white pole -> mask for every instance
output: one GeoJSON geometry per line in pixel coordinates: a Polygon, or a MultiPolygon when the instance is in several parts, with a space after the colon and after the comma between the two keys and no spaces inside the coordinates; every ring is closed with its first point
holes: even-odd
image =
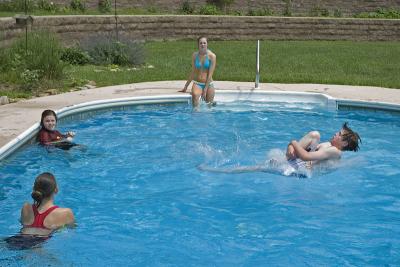
{"type": "Polygon", "coordinates": [[[259,67],[260,63],[260,59],[259,55],[260,51],[260,42],[261,41],[257,40],[256,57],[256,76],[255,85],[255,89],[259,89],[259,82],[260,76],[259,72],[260,68],[259,67]]]}

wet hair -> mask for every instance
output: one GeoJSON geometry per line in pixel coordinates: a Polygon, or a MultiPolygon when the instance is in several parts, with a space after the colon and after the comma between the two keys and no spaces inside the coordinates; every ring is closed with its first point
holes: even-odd
{"type": "Polygon", "coordinates": [[[38,207],[39,207],[42,201],[47,198],[51,196],[55,191],[57,187],[56,181],[54,175],[48,172],[45,172],[36,177],[34,184],[32,193],[31,195],[34,201],[34,204],[38,207]]]}
{"type": "Polygon", "coordinates": [[[44,127],[43,122],[44,118],[50,115],[54,116],[57,123],[58,118],[57,120],[57,116],[55,112],[56,111],[50,110],[44,110],[42,113],[41,118],[40,125],[43,129],[44,127]]]}
{"type": "Polygon", "coordinates": [[[342,128],[344,131],[344,133],[342,135],[342,140],[348,143],[347,144],[345,147],[343,147],[344,152],[345,151],[353,151],[355,152],[359,150],[359,143],[362,143],[359,135],[347,126],[347,122],[343,124],[342,128]]]}

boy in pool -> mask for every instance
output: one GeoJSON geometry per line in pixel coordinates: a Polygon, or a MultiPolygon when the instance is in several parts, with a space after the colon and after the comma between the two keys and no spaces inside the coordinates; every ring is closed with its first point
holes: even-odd
{"type": "Polygon", "coordinates": [[[39,141],[41,145],[48,146],[54,145],[56,147],[63,149],[68,149],[75,145],[72,141],[72,139],[76,134],[73,132],[67,132],[65,135],[56,130],[57,118],[56,113],[52,110],[46,110],[42,112],[40,124],[41,128],[39,132],[39,141]]]}
{"type": "Polygon", "coordinates": [[[298,141],[292,140],[288,145],[286,153],[286,156],[290,164],[297,169],[302,165],[311,168],[311,165],[325,160],[336,159],[340,159],[342,151],[358,151],[359,147],[359,140],[361,144],[361,139],[358,134],[348,127],[346,122],[344,123],[341,130],[334,135],[329,142],[320,143],[320,133],[317,131],[312,131],[307,134],[298,141]]]}

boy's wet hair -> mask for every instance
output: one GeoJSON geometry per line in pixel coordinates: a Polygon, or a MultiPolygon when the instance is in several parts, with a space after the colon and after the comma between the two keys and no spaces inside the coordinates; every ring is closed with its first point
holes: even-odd
{"type": "Polygon", "coordinates": [[[41,117],[40,126],[43,128],[44,127],[43,122],[44,118],[47,116],[51,115],[55,117],[56,123],[58,119],[56,114],[55,111],[51,110],[44,110],[42,113],[41,117]]]}
{"type": "Polygon", "coordinates": [[[344,152],[345,151],[353,151],[355,152],[359,150],[359,143],[362,143],[361,140],[360,136],[350,128],[347,126],[347,122],[343,124],[342,128],[344,131],[344,133],[342,135],[342,140],[348,143],[347,144],[345,147],[343,147],[344,152]]]}

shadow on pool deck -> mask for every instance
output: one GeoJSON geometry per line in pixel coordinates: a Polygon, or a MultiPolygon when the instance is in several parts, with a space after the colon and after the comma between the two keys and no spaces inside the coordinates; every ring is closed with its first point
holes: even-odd
{"type": "MultiPolygon", "coordinates": [[[[164,95],[175,94],[183,94],[176,91],[183,89],[184,81],[162,81],[158,82],[148,82],[122,85],[90,89],[43,97],[20,101],[16,103],[0,106],[0,148],[6,144],[40,120],[41,113],[45,109],[49,109],[58,110],[64,107],[89,101],[138,96],[164,95]]],[[[321,93],[329,95],[335,98],[355,100],[373,101],[400,104],[400,90],[376,87],[315,84],[284,84],[262,83],[259,90],[268,91],[289,91],[321,93]]],[[[239,82],[215,81],[216,93],[220,90],[250,90],[254,89],[254,82],[239,82]]]]}

